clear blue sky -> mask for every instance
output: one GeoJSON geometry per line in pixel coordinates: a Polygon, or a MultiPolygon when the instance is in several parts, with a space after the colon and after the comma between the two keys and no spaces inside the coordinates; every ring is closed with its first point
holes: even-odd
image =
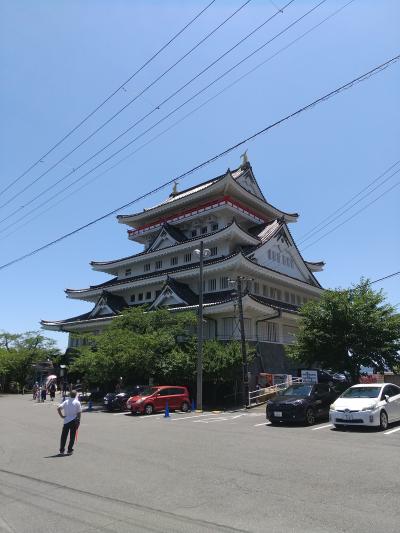
{"type": "MultiPolygon", "coordinates": [[[[26,215],[39,201],[0,224],[1,265],[129,201],[399,53],[399,25],[400,3],[396,0],[356,0],[343,11],[113,169],[102,175],[100,169],[81,183],[98,178],[62,202],[30,221],[42,210],[26,215]]],[[[127,78],[210,0],[46,0],[0,0],[1,66],[0,189],[8,185],[127,78]]],[[[298,223],[289,226],[297,240],[399,159],[399,96],[400,62],[380,74],[247,144],[249,157],[258,180],[269,202],[285,211],[301,213],[298,223]]],[[[2,306],[0,329],[15,332],[39,329],[39,319],[63,319],[88,311],[91,304],[65,299],[64,288],[83,288],[109,278],[90,269],[89,261],[115,259],[141,250],[127,239],[126,228],[112,217],[41,253],[0,271],[2,306]]],[[[317,276],[324,287],[347,287],[364,276],[375,280],[400,269],[399,222],[399,186],[344,225],[303,251],[306,260],[324,260],[327,268],[317,276]]],[[[285,0],[253,0],[250,4],[108,126],[35,185],[0,210],[2,220],[75,167],[151,109],[273,13],[285,0]]],[[[1,205],[71,149],[245,1],[219,0],[85,125],[0,198],[1,205]]],[[[316,4],[308,0],[297,0],[247,41],[103,154],[108,155],[144,130],[316,4]]],[[[132,145],[128,154],[347,2],[329,0],[309,16],[157,128],[132,145]]],[[[182,189],[239,165],[242,147],[182,181],[178,186],[182,189]]],[[[391,304],[400,304],[400,276],[375,285],[384,289],[391,304]]],[[[400,180],[399,173],[336,223],[340,222],[400,180]]],[[[121,212],[135,212],[159,201],[170,193],[170,188],[121,212]]],[[[104,158],[100,156],[77,172],[63,186],[104,158]]],[[[47,333],[65,347],[67,335],[47,333]]]]}

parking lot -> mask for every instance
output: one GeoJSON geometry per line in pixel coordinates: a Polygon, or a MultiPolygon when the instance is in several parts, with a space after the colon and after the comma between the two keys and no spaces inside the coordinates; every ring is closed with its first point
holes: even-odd
{"type": "Polygon", "coordinates": [[[126,413],[108,413],[98,410],[83,414],[75,454],[70,457],[57,457],[60,422],[53,403],[38,404],[25,397],[0,397],[0,415],[6,431],[1,434],[0,450],[1,500],[0,531],[70,531],[79,532],[110,531],[195,531],[358,532],[397,531],[400,514],[398,510],[400,425],[394,425],[384,432],[361,429],[337,431],[327,421],[311,427],[297,426],[271,426],[265,419],[264,405],[251,410],[195,413],[173,413],[166,419],[163,414],[136,417],[126,413]]]}

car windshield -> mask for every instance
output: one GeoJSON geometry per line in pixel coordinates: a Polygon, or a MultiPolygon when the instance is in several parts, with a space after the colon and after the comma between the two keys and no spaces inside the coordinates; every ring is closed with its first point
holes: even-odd
{"type": "Polygon", "coordinates": [[[286,389],[278,393],[281,396],[295,396],[304,397],[310,395],[313,386],[310,384],[300,384],[298,385],[294,385],[290,386],[286,389]]]}
{"type": "Polygon", "coordinates": [[[343,398],[375,398],[379,396],[382,387],[358,387],[350,388],[344,392],[341,396],[343,398]]]}
{"type": "Polygon", "coordinates": [[[138,391],[137,395],[140,396],[147,396],[151,395],[157,391],[158,390],[157,387],[144,387],[144,388],[139,391],[138,391]]]}

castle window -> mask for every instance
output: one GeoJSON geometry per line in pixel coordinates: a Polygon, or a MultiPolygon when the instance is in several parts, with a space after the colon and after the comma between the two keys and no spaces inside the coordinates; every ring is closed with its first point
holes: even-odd
{"type": "Polygon", "coordinates": [[[156,290],[155,293],[155,298],[156,298],[161,294],[161,290],[156,290]]]}
{"type": "Polygon", "coordinates": [[[299,307],[300,306],[302,302],[301,303],[301,298],[298,294],[296,297],[296,303],[299,307]]]}
{"type": "Polygon", "coordinates": [[[276,299],[280,301],[282,300],[282,293],[280,289],[277,289],[276,294],[276,299]]]}
{"type": "Polygon", "coordinates": [[[132,294],[130,297],[130,302],[133,302],[131,303],[135,302],[136,298],[135,294],[132,294]]]}
{"type": "Polygon", "coordinates": [[[131,269],[129,268],[130,269],[126,269],[125,272],[125,276],[130,276],[131,274],[131,269]]]}
{"type": "Polygon", "coordinates": [[[219,283],[220,289],[227,289],[229,287],[228,278],[229,277],[220,277],[219,283]]]}
{"type": "Polygon", "coordinates": [[[218,223],[216,223],[212,224],[212,228],[211,226],[212,231],[217,231],[219,227],[218,223]]]}
{"type": "Polygon", "coordinates": [[[271,287],[270,290],[270,296],[272,299],[276,299],[276,289],[271,287]]]}
{"type": "Polygon", "coordinates": [[[178,257],[176,256],[174,257],[172,257],[170,261],[171,266],[174,266],[178,264],[178,257]]]}
{"type": "Polygon", "coordinates": [[[216,256],[218,253],[218,247],[212,247],[210,250],[211,254],[209,255],[213,256],[216,256]]]}
{"type": "Polygon", "coordinates": [[[190,253],[186,253],[184,256],[184,262],[187,263],[191,262],[192,258],[192,254],[190,253]]]}
{"type": "Polygon", "coordinates": [[[265,285],[263,285],[263,295],[264,297],[268,297],[268,287],[265,285]]]}
{"type": "Polygon", "coordinates": [[[285,301],[286,303],[290,303],[290,297],[289,292],[285,291],[285,301]]]}
{"type": "Polygon", "coordinates": [[[295,294],[292,293],[290,294],[291,304],[294,304],[294,306],[296,302],[296,298],[295,294]]]}
{"type": "Polygon", "coordinates": [[[197,230],[195,229],[191,231],[191,236],[194,237],[197,235],[197,230]]]}
{"type": "Polygon", "coordinates": [[[151,299],[151,292],[149,291],[150,292],[146,292],[146,298],[147,300],[151,299]]]}
{"type": "Polygon", "coordinates": [[[216,279],[211,279],[209,280],[208,281],[208,290],[210,291],[214,291],[216,290],[216,286],[217,284],[216,279]]]}
{"type": "Polygon", "coordinates": [[[201,234],[206,234],[207,232],[207,226],[203,227],[201,229],[201,234]]]}
{"type": "Polygon", "coordinates": [[[253,287],[253,288],[255,294],[259,294],[259,284],[258,282],[254,282],[253,287]]]}
{"type": "Polygon", "coordinates": [[[150,271],[151,267],[150,263],[146,263],[148,264],[144,264],[144,271],[146,272],[150,271]]]}
{"type": "Polygon", "coordinates": [[[156,270],[158,270],[162,269],[162,260],[158,260],[157,262],[156,260],[155,266],[156,270]]]}
{"type": "Polygon", "coordinates": [[[141,301],[143,300],[143,293],[139,293],[138,296],[138,300],[141,301]]]}

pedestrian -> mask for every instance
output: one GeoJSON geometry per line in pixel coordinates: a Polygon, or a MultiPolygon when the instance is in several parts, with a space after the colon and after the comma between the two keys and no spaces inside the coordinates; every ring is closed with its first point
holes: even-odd
{"type": "Polygon", "coordinates": [[[33,387],[33,400],[36,400],[37,398],[37,396],[39,388],[38,382],[35,382],[35,383],[33,387]]]}
{"type": "Polygon", "coordinates": [[[46,399],[47,391],[45,386],[44,385],[41,389],[41,400],[42,402],[46,401],[46,399]]]}
{"type": "Polygon", "coordinates": [[[56,390],[56,386],[54,382],[52,382],[49,387],[49,390],[51,401],[54,401],[56,390]]]}
{"type": "Polygon", "coordinates": [[[64,454],[67,438],[69,434],[68,454],[72,454],[75,441],[76,433],[80,423],[82,408],[80,403],[76,397],[78,393],[74,390],[72,390],[69,397],[60,404],[57,409],[59,415],[64,421],[61,437],[60,446],[60,454],[64,454]]]}

